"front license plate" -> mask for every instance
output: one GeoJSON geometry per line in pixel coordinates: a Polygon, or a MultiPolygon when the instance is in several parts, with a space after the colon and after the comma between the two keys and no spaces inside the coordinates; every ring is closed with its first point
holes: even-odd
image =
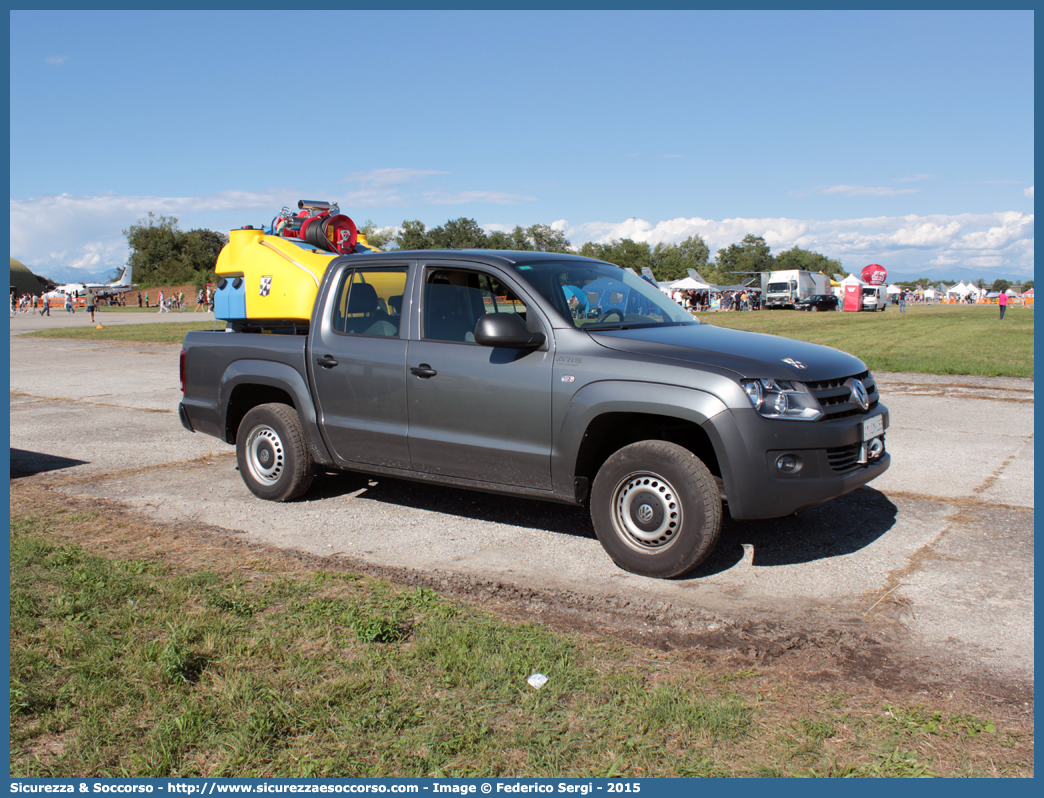
{"type": "Polygon", "coordinates": [[[867,441],[884,434],[884,419],[883,415],[878,415],[864,420],[862,430],[862,440],[867,441]]]}

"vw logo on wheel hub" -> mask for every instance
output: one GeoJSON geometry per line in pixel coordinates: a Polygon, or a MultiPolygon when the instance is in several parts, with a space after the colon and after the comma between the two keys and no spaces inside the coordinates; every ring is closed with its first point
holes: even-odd
{"type": "Polygon", "coordinates": [[[647,523],[651,521],[654,515],[654,509],[647,504],[642,504],[637,511],[637,516],[640,521],[644,523],[647,523]]]}

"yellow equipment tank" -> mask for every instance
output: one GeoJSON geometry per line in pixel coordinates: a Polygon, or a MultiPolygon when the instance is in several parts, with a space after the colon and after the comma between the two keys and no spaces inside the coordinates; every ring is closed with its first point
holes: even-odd
{"type": "Polygon", "coordinates": [[[262,230],[242,229],[230,231],[229,241],[219,255],[215,269],[217,276],[225,279],[226,284],[218,289],[215,299],[215,317],[225,319],[237,318],[309,321],[323,275],[336,253],[303,247],[285,238],[264,234],[262,230]]]}

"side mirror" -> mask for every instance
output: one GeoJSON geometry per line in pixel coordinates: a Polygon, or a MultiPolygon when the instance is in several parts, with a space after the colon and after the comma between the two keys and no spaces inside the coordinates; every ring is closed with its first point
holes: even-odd
{"type": "Polygon", "coordinates": [[[475,342],[484,346],[518,348],[538,348],[545,342],[545,335],[539,332],[535,333],[529,331],[521,317],[512,313],[492,313],[483,315],[477,322],[474,332],[475,342]]]}

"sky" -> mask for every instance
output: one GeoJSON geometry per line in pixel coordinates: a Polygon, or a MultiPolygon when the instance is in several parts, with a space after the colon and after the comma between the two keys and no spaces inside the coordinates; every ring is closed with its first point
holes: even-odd
{"type": "Polygon", "coordinates": [[[489,230],[544,223],[563,231],[573,245],[615,239],[675,243],[699,233],[714,253],[750,234],[762,236],[776,254],[796,246],[837,258],[850,273],[879,262],[893,279],[1033,279],[1034,254],[1033,12],[1029,11],[888,12],[532,11],[107,12],[11,11],[10,133],[11,253],[38,274],[57,280],[113,277],[128,259],[125,230],[150,213],[176,217],[182,230],[268,225],[281,208],[305,199],[334,201],[354,220],[388,228],[416,219],[431,227],[465,216],[489,230]]]}

